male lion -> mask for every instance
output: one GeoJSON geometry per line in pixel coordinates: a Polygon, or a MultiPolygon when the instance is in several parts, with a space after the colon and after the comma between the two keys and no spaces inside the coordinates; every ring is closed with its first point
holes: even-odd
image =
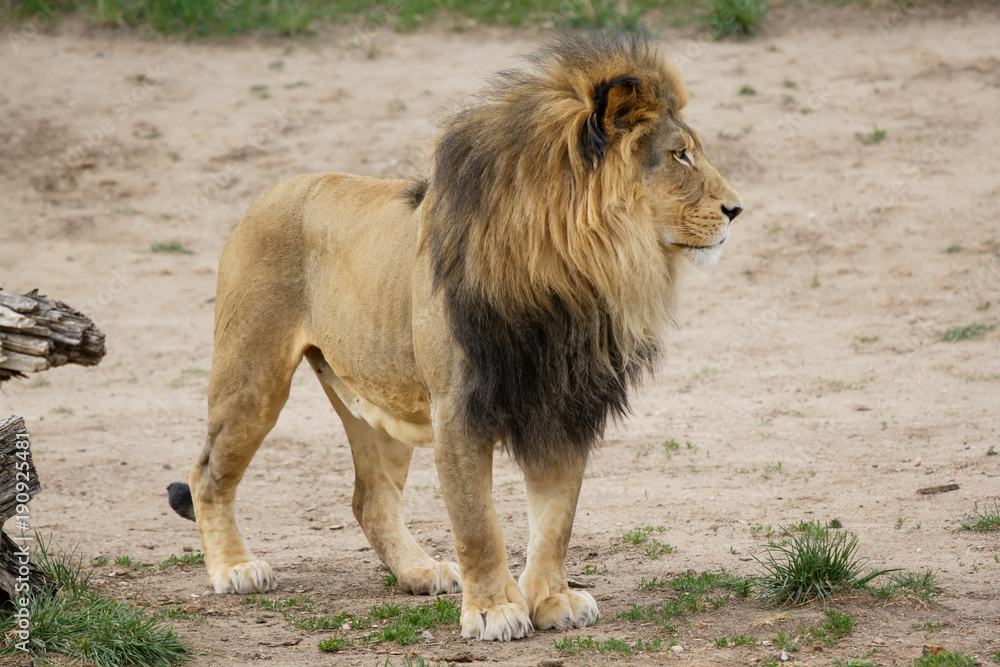
{"type": "Polygon", "coordinates": [[[687,260],[702,266],[716,261],[743,202],[705,157],[698,136],[680,116],[687,98],[681,77],[650,42],[639,37],[612,35],[588,38],[564,37],[532,57],[528,69],[500,74],[477,104],[446,119],[428,178],[418,182],[311,173],[281,182],[255,200],[224,248],[219,271],[207,443],[190,476],[190,496],[180,483],[170,493],[174,507],[196,517],[210,580],[217,593],[267,592],[277,584],[271,566],[253,556],[236,523],[236,485],[287,399],[293,372],[305,356],[347,430],[355,466],[354,513],[374,549],[405,591],[426,595],[462,591],[461,636],[504,641],[530,635],[534,629],[582,627],[598,618],[593,596],[567,587],[565,558],[585,466],[608,421],[628,413],[628,390],[658,360],[662,334],[674,315],[680,270],[687,260]],[[442,491],[453,529],[459,565],[432,560],[411,537],[402,519],[402,495],[413,447],[433,447],[442,491]],[[530,533],[525,570],[516,583],[508,568],[501,528],[491,500],[493,451],[499,441],[525,471],[530,533]]]}

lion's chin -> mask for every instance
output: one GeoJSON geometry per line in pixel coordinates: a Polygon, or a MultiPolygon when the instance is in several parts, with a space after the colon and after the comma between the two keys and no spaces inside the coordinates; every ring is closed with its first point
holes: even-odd
{"type": "Polygon", "coordinates": [[[693,265],[698,268],[707,268],[713,266],[718,262],[722,255],[723,243],[718,243],[711,246],[699,247],[695,247],[687,246],[682,248],[682,255],[693,265]]]}

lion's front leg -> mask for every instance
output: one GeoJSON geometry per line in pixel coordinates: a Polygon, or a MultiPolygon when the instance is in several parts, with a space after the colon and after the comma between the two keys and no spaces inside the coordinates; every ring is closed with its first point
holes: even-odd
{"type": "Polygon", "coordinates": [[[594,622],[598,616],[597,603],[587,591],[571,591],[567,582],[565,561],[585,466],[584,460],[570,464],[550,465],[539,469],[525,470],[527,492],[530,535],[526,567],[518,582],[527,602],[534,627],[541,629],[555,628],[562,629],[582,627],[594,622]]]}
{"type": "Polygon", "coordinates": [[[520,589],[509,572],[503,535],[492,501],[492,443],[472,443],[465,440],[460,428],[439,428],[435,455],[443,496],[452,525],[463,586],[463,599],[461,619],[462,637],[506,641],[531,635],[533,630],[526,603],[520,589]]]}

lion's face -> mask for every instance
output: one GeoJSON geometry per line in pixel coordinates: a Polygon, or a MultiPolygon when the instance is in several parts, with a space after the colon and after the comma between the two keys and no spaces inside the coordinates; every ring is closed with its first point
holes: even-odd
{"type": "Polygon", "coordinates": [[[645,171],[654,223],[657,227],[661,241],[666,245],[680,248],[683,255],[697,266],[710,266],[718,260],[729,235],[730,224],[743,209],[742,199],[736,191],[716,170],[705,155],[698,135],[682,121],[666,113],[660,120],[658,131],[651,134],[645,148],[645,171]]]}

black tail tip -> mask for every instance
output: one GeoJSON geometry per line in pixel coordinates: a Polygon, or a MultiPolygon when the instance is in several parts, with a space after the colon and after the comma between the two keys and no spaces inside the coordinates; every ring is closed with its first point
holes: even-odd
{"type": "Polygon", "coordinates": [[[189,485],[181,482],[174,482],[167,487],[168,495],[168,502],[170,506],[176,513],[182,517],[192,521],[196,521],[193,504],[193,501],[189,485]]]}

